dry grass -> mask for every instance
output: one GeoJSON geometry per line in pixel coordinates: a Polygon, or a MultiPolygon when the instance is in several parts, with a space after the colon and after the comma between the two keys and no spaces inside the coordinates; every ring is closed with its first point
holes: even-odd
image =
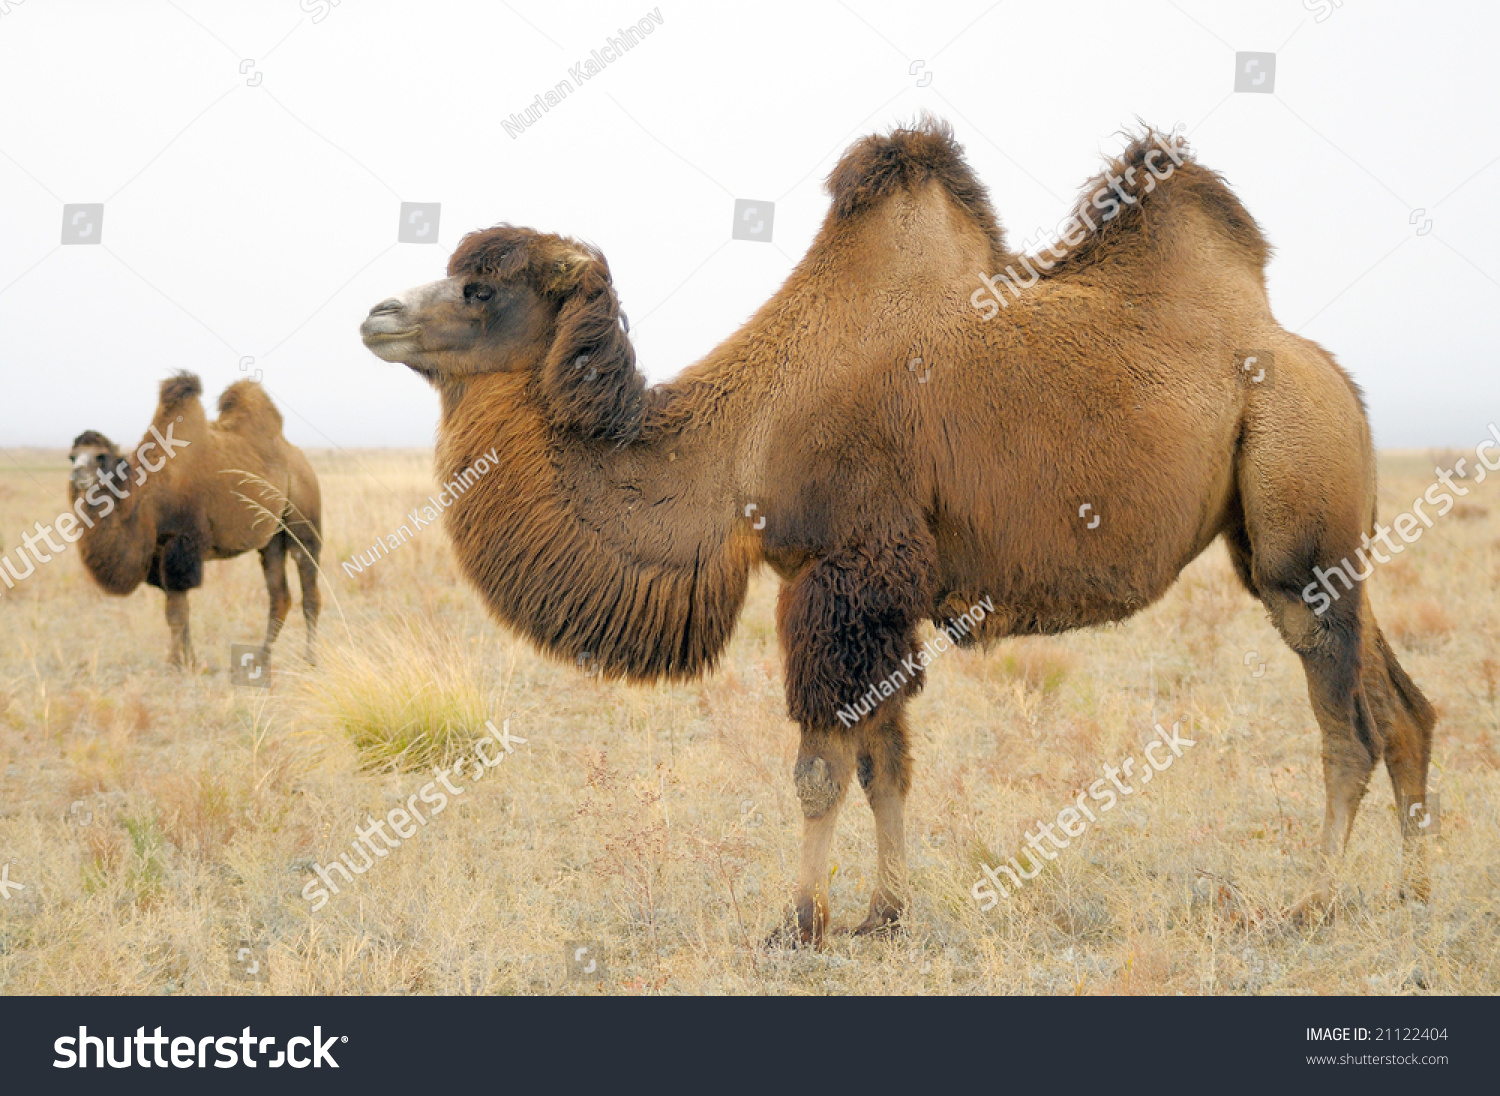
{"type": "MultiPolygon", "coordinates": [[[[697,685],[667,688],[607,686],[543,659],[491,623],[458,578],[442,530],[433,527],[353,579],[337,565],[393,527],[430,489],[427,454],[317,454],[329,513],[322,665],[303,665],[298,614],[281,640],[273,690],[232,689],[226,673],[229,643],[258,640],[266,601],[255,557],[212,565],[193,603],[195,643],[211,669],[191,676],[168,671],[161,595],[145,589],[122,601],[98,594],[71,551],[0,599],[0,857],[25,890],[0,903],[0,993],[1137,993],[1494,993],[1500,989],[1500,870],[1496,861],[1500,696],[1500,488],[1487,483],[1370,582],[1375,604],[1405,662],[1442,713],[1432,784],[1443,800],[1442,834],[1432,840],[1434,897],[1426,907],[1397,900],[1398,837],[1390,786],[1378,775],[1354,832],[1338,919],[1324,928],[1295,929],[1277,915],[1307,884],[1323,806],[1318,741],[1299,666],[1212,548],[1167,597],[1124,627],[943,656],[911,711],[918,768],[907,821],[915,891],[906,932],[886,940],[838,939],[823,953],[760,950],[793,879],[801,820],[789,777],[797,731],[784,719],[769,580],[758,581],[722,670],[697,685]],[[1154,721],[1190,720],[1198,744],[1148,788],[1107,815],[1017,896],[984,914],[969,894],[981,862],[1014,850],[1038,818],[1050,819],[1107,763],[1138,752],[1154,721]],[[526,740],[482,781],[462,780],[446,810],[315,913],[300,895],[312,868],[349,849],[355,828],[405,802],[429,779],[431,762],[461,754],[488,718],[526,740]],[[269,945],[269,983],[237,981],[230,951],[241,940],[269,945]],[[596,941],[608,974],[602,982],[570,981],[565,948],[596,941]]],[[[66,466],[61,453],[17,453],[0,468],[0,545],[63,508],[66,466]]],[[[857,793],[841,819],[833,885],[836,923],[862,917],[874,866],[872,822],[857,793]]],[[[1428,484],[1431,463],[1415,455],[1384,460],[1382,511],[1394,514],[1428,484]]]]}

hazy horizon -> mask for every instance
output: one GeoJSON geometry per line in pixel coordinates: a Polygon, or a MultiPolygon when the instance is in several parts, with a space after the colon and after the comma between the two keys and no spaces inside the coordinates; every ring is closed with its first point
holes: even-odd
{"type": "Polygon", "coordinates": [[[216,0],[110,5],[89,0],[0,1],[0,93],[15,105],[0,121],[0,361],[7,387],[0,446],[60,448],[86,427],[128,441],[145,430],[160,379],[181,368],[201,375],[209,402],[231,381],[258,373],[284,413],[291,441],[314,448],[427,447],[433,440],[438,398],[423,380],[366,352],[356,330],[372,303],[438,276],[461,234],[503,220],[591,240],[608,256],[647,378],[666,381],[731,334],[776,289],[805,250],[828,208],[821,181],[851,140],[930,112],[951,122],[1016,248],[1051,231],[1127,128],[1183,124],[1200,161],[1224,174],[1275,246],[1267,281],[1278,320],[1330,349],[1364,388],[1379,448],[1472,446],[1500,415],[1484,319],[1500,301],[1500,238],[1482,203],[1500,168],[1500,141],[1482,106],[1500,100],[1500,77],[1487,56],[1500,16],[1476,4],[1416,21],[1399,5],[1155,3],[1150,21],[1110,4],[933,6],[801,4],[741,15],[641,3],[434,5],[415,18],[394,3],[287,0],[244,7],[216,0]],[[103,203],[99,246],[61,245],[65,205],[103,203]],[[1272,94],[1233,90],[1240,50],[1275,53],[1272,94]],[[397,241],[402,203],[438,203],[436,245],[397,241]],[[731,238],[736,200],[775,204],[770,242],[731,238]],[[527,105],[566,80],[573,91],[522,128],[527,105]],[[630,49],[608,46],[641,23],[630,49]],[[590,77],[579,66],[596,55],[606,62],[590,77]]]}

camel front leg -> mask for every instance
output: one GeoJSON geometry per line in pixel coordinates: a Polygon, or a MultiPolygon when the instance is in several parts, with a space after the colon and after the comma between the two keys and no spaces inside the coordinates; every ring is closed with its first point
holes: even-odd
{"type": "Polygon", "coordinates": [[[889,711],[865,730],[857,759],[857,772],[875,818],[878,857],[876,886],[872,894],[868,916],[853,931],[857,935],[886,931],[899,923],[908,892],[908,881],[904,827],[904,807],[910,784],[910,760],[906,730],[900,705],[893,701],[889,711]]]}
{"type": "Polygon", "coordinates": [[[772,943],[821,944],[827,931],[829,914],[828,862],[838,814],[854,771],[854,744],[838,732],[804,730],[793,776],[804,817],[803,839],[797,884],[792,904],[779,931],[772,936],[772,943]]]}
{"type": "MultiPolygon", "coordinates": [[[[785,657],[788,712],[803,730],[794,777],[805,820],[801,869],[789,922],[800,941],[817,943],[828,925],[828,857],[839,807],[855,771],[856,754],[870,752],[867,728],[848,724],[848,708],[881,684],[891,706],[873,715],[881,727],[891,728],[900,702],[890,696],[895,685],[903,695],[921,686],[921,675],[903,656],[915,648],[915,623],[930,600],[931,564],[936,549],[924,527],[913,525],[910,538],[893,538],[889,529],[877,530],[810,563],[782,588],[777,605],[777,629],[785,657]]],[[[883,870],[877,891],[884,918],[897,913],[905,885],[901,801],[905,793],[904,763],[892,767],[895,757],[904,757],[904,736],[898,748],[874,747],[882,763],[872,771],[872,804],[877,814],[883,870]],[[878,791],[873,778],[877,768],[880,774],[878,791]]]]}
{"type": "Polygon", "coordinates": [[[170,644],[169,661],[175,667],[190,668],[196,663],[191,642],[189,622],[188,595],[186,590],[166,591],[166,616],[171,638],[170,644]]]}

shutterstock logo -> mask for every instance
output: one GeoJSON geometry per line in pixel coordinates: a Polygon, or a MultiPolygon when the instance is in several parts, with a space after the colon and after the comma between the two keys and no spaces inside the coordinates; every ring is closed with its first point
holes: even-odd
{"type": "Polygon", "coordinates": [[[322,1036],[321,1026],[314,1026],[312,1037],[295,1036],[286,1041],[285,1050],[275,1050],[277,1036],[255,1036],[247,1025],[238,1036],[172,1037],[164,1035],[159,1025],[149,1037],[140,1026],[134,1036],[119,1036],[120,1057],[116,1057],[116,1036],[90,1035],[86,1026],[79,1026],[77,1036],[61,1036],[54,1041],[54,1069],[93,1068],[151,1068],[202,1069],[210,1067],[228,1069],[241,1065],[251,1069],[263,1065],[273,1069],[288,1065],[293,1069],[316,1068],[340,1068],[330,1049],[337,1043],[348,1043],[348,1036],[322,1036]],[[210,1063],[210,1051],[216,1056],[210,1063]]]}

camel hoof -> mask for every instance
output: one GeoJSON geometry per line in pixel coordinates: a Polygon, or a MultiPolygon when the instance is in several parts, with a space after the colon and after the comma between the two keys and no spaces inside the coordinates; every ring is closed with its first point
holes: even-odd
{"type": "Polygon", "coordinates": [[[788,909],[781,922],[769,935],[764,942],[765,949],[808,947],[821,948],[825,942],[828,918],[827,911],[809,902],[797,902],[788,909]]]}
{"type": "Polygon", "coordinates": [[[898,918],[884,919],[872,915],[866,917],[860,924],[848,930],[850,935],[858,937],[867,936],[892,937],[903,931],[904,927],[898,918]]]}
{"type": "Polygon", "coordinates": [[[898,906],[872,902],[872,908],[866,917],[860,924],[849,930],[851,935],[858,936],[878,935],[883,936],[893,935],[902,929],[901,918],[902,909],[898,906]]]}

